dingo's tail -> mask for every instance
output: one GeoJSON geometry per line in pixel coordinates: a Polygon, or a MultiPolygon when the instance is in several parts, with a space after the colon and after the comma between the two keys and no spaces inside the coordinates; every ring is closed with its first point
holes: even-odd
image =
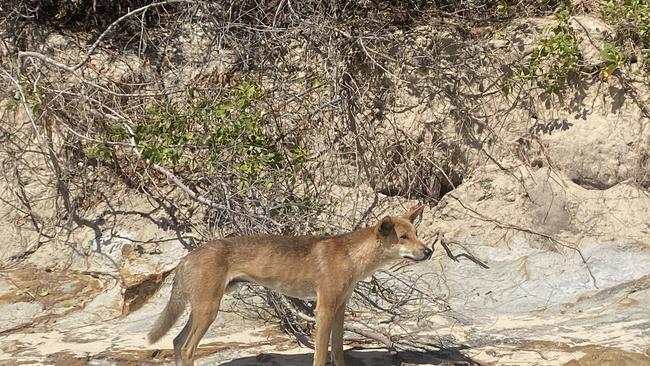
{"type": "Polygon", "coordinates": [[[166,334],[178,319],[185,309],[187,300],[184,294],[181,273],[182,273],[181,266],[177,266],[176,273],[173,283],[169,301],[157,320],[148,334],[148,339],[150,343],[154,343],[166,334]]]}

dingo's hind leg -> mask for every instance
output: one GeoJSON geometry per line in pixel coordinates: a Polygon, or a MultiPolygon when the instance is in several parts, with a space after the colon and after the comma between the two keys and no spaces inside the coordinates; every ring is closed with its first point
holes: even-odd
{"type": "Polygon", "coordinates": [[[181,355],[181,349],[182,345],[186,342],[192,322],[192,317],[190,316],[186,324],[178,335],[174,338],[173,343],[174,350],[175,356],[175,362],[176,366],[182,366],[181,355]]]}
{"type": "Polygon", "coordinates": [[[174,345],[177,356],[180,355],[180,365],[185,366],[192,366],[194,363],[194,354],[201,340],[217,316],[226,285],[226,274],[224,270],[224,273],[216,278],[202,279],[201,285],[192,292],[190,301],[191,305],[191,314],[187,324],[178,336],[178,347],[175,340],[174,345]]]}

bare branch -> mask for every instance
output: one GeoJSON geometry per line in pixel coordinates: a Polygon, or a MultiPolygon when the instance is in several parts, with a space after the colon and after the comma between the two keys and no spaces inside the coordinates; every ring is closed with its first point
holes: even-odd
{"type": "Polygon", "coordinates": [[[28,51],[20,51],[18,54],[18,58],[20,62],[20,68],[23,68],[24,59],[33,58],[40,60],[72,74],[77,79],[83,83],[114,96],[121,97],[138,97],[147,98],[163,96],[174,94],[182,92],[182,89],[178,89],[169,91],[152,93],[121,93],[110,90],[105,87],[85,78],[76,71],[76,69],[41,53],[28,51]]]}
{"type": "Polygon", "coordinates": [[[200,3],[200,0],[166,0],[146,5],[131,11],[118,18],[105,29],[90,47],[82,59],[75,65],[65,69],[69,71],[75,71],[84,65],[89,59],[100,43],[118,24],[131,17],[147,10],[151,8],[176,3],[200,3]]]}

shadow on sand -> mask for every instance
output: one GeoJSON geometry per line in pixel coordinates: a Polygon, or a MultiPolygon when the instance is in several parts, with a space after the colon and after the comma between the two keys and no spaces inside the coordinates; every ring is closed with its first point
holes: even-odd
{"type": "MultiPolygon", "coordinates": [[[[348,366],[390,366],[423,365],[448,365],[479,366],[479,363],[464,355],[459,351],[464,348],[448,348],[437,351],[427,352],[417,352],[407,351],[401,352],[396,355],[391,355],[384,349],[366,349],[362,350],[356,349],[346,350],[345,355],[348,366]]],[[[313,361],[313,353],[294,354],[263,353],[256,356],[245,357],[225,362],[220,366],[245,366],[270,365],[285,366],[311,366],[313,361]]],[[[331,362],[327,365],[334,365],[331,362]]]]}

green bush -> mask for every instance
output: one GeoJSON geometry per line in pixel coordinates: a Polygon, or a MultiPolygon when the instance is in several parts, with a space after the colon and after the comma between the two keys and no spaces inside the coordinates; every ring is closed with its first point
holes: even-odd
{"type": "Polygon", "coordinates": [[[603,71],[603,75],[605,78],[612,74],[615,70],[619,68],[626,60],[624,53],[615,45],[611,43],[605,43],[601,52],[601,56],[605,63],[605,67],[603,71]]]}
{"type": "Polygon", "coordinates": [[[641,50],[644,50],[640,61],[646,74],[650,74],[650,53],[647,48],[650,48],[650,6],[646,0],[608,0],[602,14],[603,18],[613,26],[616,33],[615,45],[625,52],[624,59],[629,60],[636,59],[635,54],[641,50]]]}
{"type": "MultiPolygon", "coordinates": [[[[184,170],[191,174],[200,172],[206,174],[217,169],[229,171],[239,180],[242,189],[252,185],[262,185],[270,188],[279,176],[285,176],[289,180],[293,179],[292,175],[306,160],[307,154],[298,144],[290,143],[278,144],[265,128],[264,110],[257,105],[264,99],[264,94],[259,86],[249,81],[242,81],[229,91],[215,98],[200,96],[191,88],[186,89],[187,100],[180,102],[164,104],[160,102],[152,104],[147,110],[146,116],[133,128],[134,138],[142,158],[152,164],[158,164],[169,167],[176,171],[184,170]]],[[[112,151],[106,145],[94,144],[85,148],[86,155],[90,158],[110,158],[112,151]]],[[[108,142],[127,142],[128,138],[122,129],[111,128],[101,138],[108,142]]]]}
{"type": "MultiPolygon", "coordinates": [[[[516,66],[516,70],[513,80],[529,82],[541,86],[546,92],[558,94],[565,88],[569,74],[577,70],[581,56],[578,39],[569,24],[572,9],[568,7],[556,14],[556,19],[547,36],[541,40],[539,46],[534,49],[528,60],[516,66]]],[[[502,90],[507,93],[510,87],[510,81],[502,85],[502,90]]]]}

